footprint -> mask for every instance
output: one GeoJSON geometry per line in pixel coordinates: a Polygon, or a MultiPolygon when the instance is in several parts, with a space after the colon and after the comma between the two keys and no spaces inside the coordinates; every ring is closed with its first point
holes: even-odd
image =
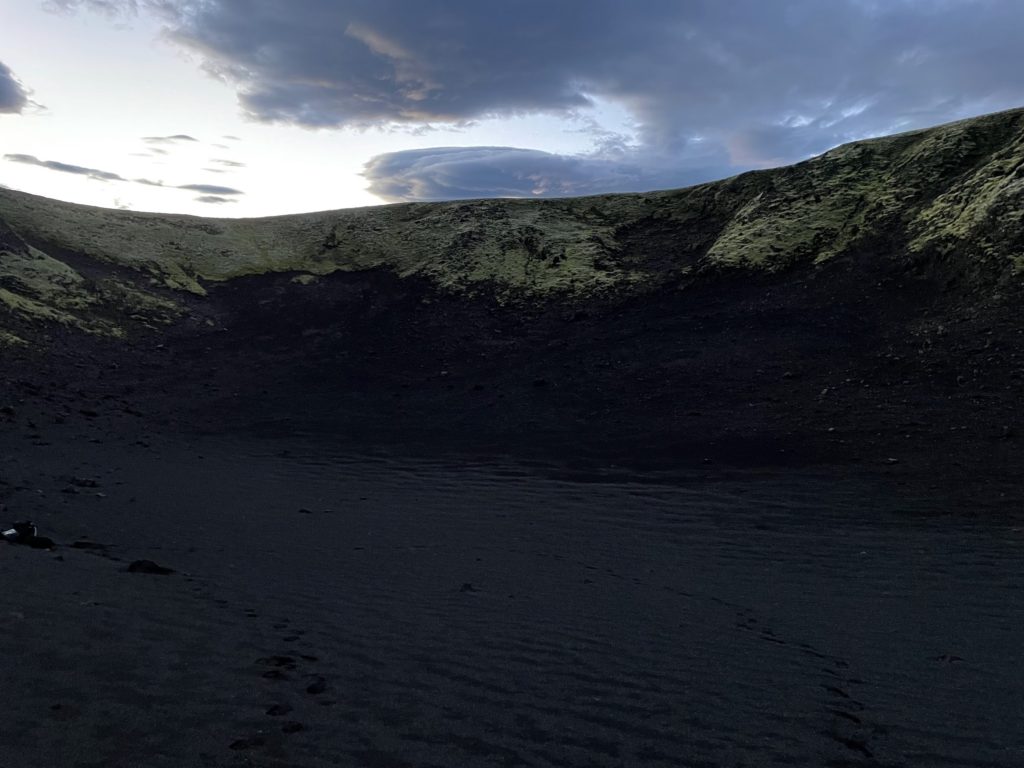
{"type": "Polygon", "coordinates": [[[172,569],[158,564],[150,560],[136,560],[129,564],[126,570],[130,573],[137,573],[155,575],[170,575],[176,572],[172,569]]]}
{"type": "Polygon", "coordinates": [[[283,733],[290,734],[297,733],[304,730],[306,728],[301,722],[291,721],[282,725],[281,729],[283,733]]]}
{"type": "Polygon", "coordinates": [[[273,717],[282,717],[292,712],[292,707],[286,704],[275,704],[268,708],[266,712],[267,715],[273,717]]]}
{"type": "Polygon", "coordinates": [[[81,714],[76,707],[60,703],[57,703],[50,706],[50,716],[55,720],[63,722],[75,719],[81,714]]]}
{"type": "Polygon", "coordinates": [[[295,660],[292,656],[278,655],[264,657],[259,659],[255,662],[257,665],[274,667],[289,670],[294,670],[297,665],[295,660]]]}
{"type": "Polygon", "coordinates": [[[236,740],[229,745],[229,749],[236,751],[242,751],[257,747],[263,746],[265,744],[265,740],[261,737],[253,737],[255,738],[244,739],[246,738],[236,740]]]}
{"type": "Polygon", "coordinates": [[[308,694],[317,695],[325,692],[327,688],[327,681],[321,676],[317,675],[312,677],[312,682],[307,686],[306,691],[308,694]]]}
{"type": "Polygon", "coordinates": [[[829,685],[821,685],[825,690],[831,693],[839,696],[845,699],[851,699],[850,695],[846,692],[842,690],[837,687],[829,685]]]}
{"type": "Polygon", "coordinates": [[[109,548],[104,544],[87,540],[79,540],[71,543],[69,546],[74,549],[97,551],[105,551],[109,548]]]}
{"type": "Polygon", "coordinates": [[[874,755],[869,749],[865,740],[854,737],[844,737],[836,735],[832,735],[833,739],[852,751],[857,752],[869,759],[873,759],[874,755]]]}
{"type": "Polygon", "coordinates": [[[838,709],[830,709],[829,712],[835,716],[846,719],[858,725],[862,725],[863,721],[855,715],[838,709]]]}

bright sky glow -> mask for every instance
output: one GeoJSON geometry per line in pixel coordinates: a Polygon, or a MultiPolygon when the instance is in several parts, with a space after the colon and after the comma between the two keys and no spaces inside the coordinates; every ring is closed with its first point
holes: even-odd
{"type": "Polygon", "coordinates": [[[0,184],[26,192],[98,206],[222,216],[256,216],[369,205],[391,201],[500,196],[561,196],[677,187],[806,158],[841,143],[1024,105],[1024,4],[1016,0],[777,0],[644,0],[517,0],[512,5],[455,0],[0,0],[0,184]]]}
{"type": "MultiPolygon", "coordinates": [[[[414,132],[407,127],[319,129],[261,123],[244,117],[232,88],[201,71],[194,57],[165,39],[157,22],[143,15],[118,25],[100,14],[48,12],[41,3],[19,0],[16,8],[4,11],[0,32],[0,60],[23,77],[40,107],[31,107],[21,115],[0,115],[0,154],[19,154],[117,173],[124,178],[164,182],[165,188],[126,182],[106,182],[17,162],[0,162],[0,184],[31,193],[84,204],[140,210],[224,216],[260,216],[381,204],[381,199],[368,192],[362,166],[374,155],[391,151],[443,146],[511,145],[567,154],[590,151],[594,142],[580,121],[535,115],[482,121],[459,128],[440,126],[414,132]],[[234,201],[213,205],[195,200],[200,194],[171,187],[186,184],[209,184],[245,190],[234,201]],[[146,143],[144,137],[191,135],[196,142],[146,143]],[[243,164],[231,167],[216,160],[243,164]]],[[[591,118],[604,120],[614,131],[629,130],[629,113],[608,104],[587,113],[591,118]]]]}

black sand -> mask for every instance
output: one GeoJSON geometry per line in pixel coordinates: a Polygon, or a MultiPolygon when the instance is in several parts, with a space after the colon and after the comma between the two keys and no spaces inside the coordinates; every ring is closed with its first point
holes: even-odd
{"type": "Polygon", "coordinates": [[[1019,723],[1024,519],[989,505],[935,504],[873,478],[832,472],[750,471],[703,479],[688,475],[574,476],[535,466],[338,455],[318,444],[294,440],[283,458],[280,441],[154,438],[145,449],[66,426],[46,430],[51,445],[25,445],[4,464],[10,507],[32,516],[63,545],[52,553],[0,547],[2,690],[2,766],[639,765],[1020,765],[1024,750],[1019,723]],[[174,575],[128,573],[128,563],[144,558],[175,569],[174,575]],[[97,488],[68,494],[67,472],[97,480],[97,488]]]}

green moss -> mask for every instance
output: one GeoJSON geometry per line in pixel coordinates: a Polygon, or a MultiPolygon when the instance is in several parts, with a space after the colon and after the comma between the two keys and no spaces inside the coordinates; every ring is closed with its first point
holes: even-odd
{"type": "Polygon", "coordinates": [[[204,283],[269,272],[298,271],[316,275],[386,266],[403,276],[424,275],[447,289],[457,290],[476,283],[491,283],[538,293],[564,291],[572,285],[600,287],[631,279],[629,273],[596,268],[595,262],[614,250],[613,225],[579,213],[569,201],[479,201],[434,205],[397,205],[345,211],[245,220],[208,220],[191,217],[132,213],[71,205],[4,191],[0,196],[0,217],[17,231],[30,232],[34,238],[108,262],[128,266],[148,274],[161,286],[203,295],[204,283]]]}
{"type": "Polygon", "coordinates": [[[0,260],[0,277],[8,287],[15,287],[17,292],[65,308],[83,308],[95,303],[95,298],[86,290],[82,276],[68,265],[34,248],[26,247],[23,252],[3,251],[0,260]]]}
{"type": "Polygon", "coordinates": [[[919,213],[911,228],[915,236],[911,246],[919,250],[931,245],[948,248],[966,240],[975,243],[988,255],[997,255],[1008,245],[1010,250],[1006,254],[1015,264],[1024,254],[1019,246],[1014,248],[1011,241],[1018,238],[1024,223],[1024,134],[1018,134],[986,157],[986,161],[973,168],[954,186],[944,191],[919,213]]]}
{"type": "Polygon", "coordinates": [[[809,258],[820,263],[848,251],[865,238],[884,232],[910,232],[915,250],[939,240],[962,240],[976,237],[975,225],[989,226],[989,213],[1000,208],[1005,227],[1019,223],[1022,209],[1019,189],[1007,176],[1007,168],[1024,160],[1022,112],[1018,110],[932,129],[846,145],[797,166],[766,172],[759,191],[743,204],[709,250],[708,258],[721,264],[776,268],[809,258]]]}
{"type": "Polygon", "coordinates": [[[44,303],[10,291],[4,288],[0,288],[0,302],[13,312],[29,319],[52,321],[69,325],[75,324],[76,317],[65,312],[60,311],[44,303]]]}
{"type": "Polygon", "coordinates": [[[20,248],[5,248],[0,254],[0,301],[8,310],[26,319],[72,326],[88,332],[114,336],[124,336],[124,328],[104,317],[111,310],[118,312],[140,312],[164,318],[166,323],[180,312],[178,306],[171,301],[140,290],[124,282],[111,279],[96,282],[88,280],[67,264],[33,247],[25,245],[20,248]]]}
{"type": "Polygon", "coordinates": [[[116,307],[121,313],[137,316],[145,316],[159,323],[168,324],[185,312],[182,306],[162,296],[146,292],[131,284],[117,279],[105,279],[96,285],[97,294],[104,303],[112,307],[116,307]]]}
{"type": "Polygon", "coordinates": [[[0,329],[0,346],[15,347],[27,345],[27,342],[14,334],[0,329]]]}

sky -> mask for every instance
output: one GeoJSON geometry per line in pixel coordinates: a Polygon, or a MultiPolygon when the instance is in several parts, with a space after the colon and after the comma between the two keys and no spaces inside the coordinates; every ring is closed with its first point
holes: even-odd
{"type": "Polygon", "coordinates": [[[442,0],[0,0],[0,185],[59,199],[107,207],[220,216],[260,216],[414,200],[561,196],[680,187],[807,158],[838,144],[1024,105],[1024,2],[1017,0],[442,0]]]}

